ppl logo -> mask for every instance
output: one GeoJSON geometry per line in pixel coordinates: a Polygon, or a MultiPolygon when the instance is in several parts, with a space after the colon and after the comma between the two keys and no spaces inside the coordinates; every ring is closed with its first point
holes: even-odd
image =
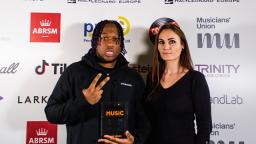
{"type": "MultiPolygon", "coordinates": [[[[90,42],[92,37],[92,34],[94,29],[97,24],[87,23],[85,23],[84,26],[84,38],[85,36],[84,42],[90,42]]],[[[117,21],[119,22],[123,29],[124,36],[128,34],[130,30],[131,26],[129,20],[126,18],[122,16],[119,16],[117,21]]],[[[129,40],[125,40],[125,42],[130,42],[129,40]]]]}
{"type": "Polygon", "coordinates": [[[156,36],[157,35],[161,27],[165,24],[170,23],[168,24],[173,24],[179,27],[178,23],[174,20],[170,18],[167,18],[163,17],[165,18],[160,18],[154,21],[151,25],[149,29],[149,36],[150,40],[154,45],[156,36]]]}
{"type": "Polygon", "coordinates": [[[4,99],[2,98],[4,97],[0,96],[0,101],[4,99]]]}
{"type": "Polygon", "coordinates": [[[208,33],[204,33],[206,34],[200,33],[199,34],[198,32],[197,37],[198,48],[204,48],[202,47],[211,48],[215,46],[219,49],[225,48],[229,49],[234,48],[240,48],[240,42],[239,33],[234,33],[233,35],[229,33],[222,34],[218,33],[212,33],[214,34],[208,33]]]}
{"type": "Polygon", "coordinates": [[[49,64],[48,62],[45,61],[47,60],[43,60],[41,65],[36,66],[35,71],[38,75],[42,75],[45,74],[47,67],[51,68],[53,70],[53,74],[62,74],[66,68],[67,66],[67,64],[65,63],[53,63],[49,64]]]}
{"type": "Polygon", "coordinates": [[[41,143],[48,144],[57,144],[57,126],[56,124],[52,124],[47,121],[28,121],[27,124],[27,131],[26,144],[43,144],[41,143]]]}
{"type": "Polygon", "coordinates": [[[222,104],[231,105],[239,105],[244,104],[244,100],[243,97],[242,97],[237,94],[233,95],[229,94],[223,94],[222,96],[218,97],[219,96],[214,97],[210,97],[211,104],[215,104],[224,105],[222,104]]]}
{"type": "Polygon", "coordinates": [[[60,26],[61,14],[59,13],[31,13],[30,38],[30,42],[60,42],[60,26]]]}

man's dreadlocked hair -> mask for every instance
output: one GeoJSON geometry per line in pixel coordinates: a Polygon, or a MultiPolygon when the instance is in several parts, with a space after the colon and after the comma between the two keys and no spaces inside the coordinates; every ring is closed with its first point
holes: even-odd
{"type": "Polygon", "coordinates": [[[118,31],[118,37],[120,41],[121,53],[123,55],[125,55],[127,53],[124,47],[124,39],[123,30],[121,26],[117,21],[111,20],[105,20],[101,21],[96,25],[94,30],[93,32],[91,45],[92,47],[92,49],[95,53],[97,45],[101,34],[103,29],[106,24],[114,24],[116,27],[118,31]]]}

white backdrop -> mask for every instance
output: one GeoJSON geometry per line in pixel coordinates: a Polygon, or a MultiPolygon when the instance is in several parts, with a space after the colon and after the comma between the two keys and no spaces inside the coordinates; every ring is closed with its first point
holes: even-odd
{"type": "MultiPolygon", "coordinates": [[[[210,88],[212,101],[213,131],[211,137],[211,144],[254,144],[256,140],[254,132],[256,127],[256,92],[254,84],[256,80],[255,73],[256,69],[255,56],[256,25],[255,12],[256,1],[250,0],[245,1],[241,0],[128,0],[60,0],[56,1],[46,0],[10,0],[1,2],[0,9],[0,84],[0,144],[26,144],[26,127],[27,121],[45,121],[44,107],[64,67],[80,59],[90,49],[90,35],[96,23],[104,19],[115,19],[121,23],[125,31],[126,47],[127,52],[126,57],[130,62],[132,66],[145,76],[149,69],[151,44],[148,37],[148,29],[155,20],[162,17],[168,17],[177,21],[186,34],[190,47],[195,68],[205,74],[210,88]],[[41,32],[39,27],[46,28],[43,38],[35,40],[30,38],[41,32]],[[43,74],[35,73],[38,66],[37,72],[42,72],[42,61],[48,63],[43,74]],[[33,18],[32,14],[36,14],[38,19],[33,18]],[[46,13],[55,13],[59,16],[54,15],[46,13]]],[[[66,131],[64,125],[58,125],[58,143],[66,144],[66,131]]]]}

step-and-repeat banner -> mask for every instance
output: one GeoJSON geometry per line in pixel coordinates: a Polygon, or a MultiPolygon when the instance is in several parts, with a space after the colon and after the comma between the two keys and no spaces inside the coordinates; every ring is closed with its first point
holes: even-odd
{"type": "Polygon", "coordinates": [[[152,45],[149,39],[148,31],[152,23],[161,18],[170,18],[176,20],[187,36],[194,64],[194,68],[205,75],[210,87],[213,123],[213,130],[211,134],[211,144],[255,144],[256,140],[255,134],[256,124],[256,89],[255,85],[256,77],[256,48],[255,44],[256,38],[256,25],[255,12],[256,1],[250,0],[125,0],[59,0],[55,1],[49,0],[12,0],[1,2],[0,7],[0,102],[0,144],[39,144],[43,143],[52,144],[66,144],[66,132],[65,125],[53,125],[46,122],[44,108],[51,93],[59,77],[68,65],[79,60],[89,50],[91,37],[96,24],[103,19],[115,19],[123,26],[125,37],[126,57],[130,62],[130,66],[137,70],[144,78],[151,68],[150,62],[152,45]]]}

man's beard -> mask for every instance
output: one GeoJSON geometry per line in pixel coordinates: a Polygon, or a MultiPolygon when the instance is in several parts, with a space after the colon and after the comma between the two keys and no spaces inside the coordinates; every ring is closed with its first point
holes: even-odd
{"type": "Polygon", "coordinates": [[[97,54],[95,55],[96,59],[97,62],[107,64],[108,63],[112,63],[116,61],[118,57],[117,57],[112,60],[107,60],[105,59],[101,56],[97,54]]]}

